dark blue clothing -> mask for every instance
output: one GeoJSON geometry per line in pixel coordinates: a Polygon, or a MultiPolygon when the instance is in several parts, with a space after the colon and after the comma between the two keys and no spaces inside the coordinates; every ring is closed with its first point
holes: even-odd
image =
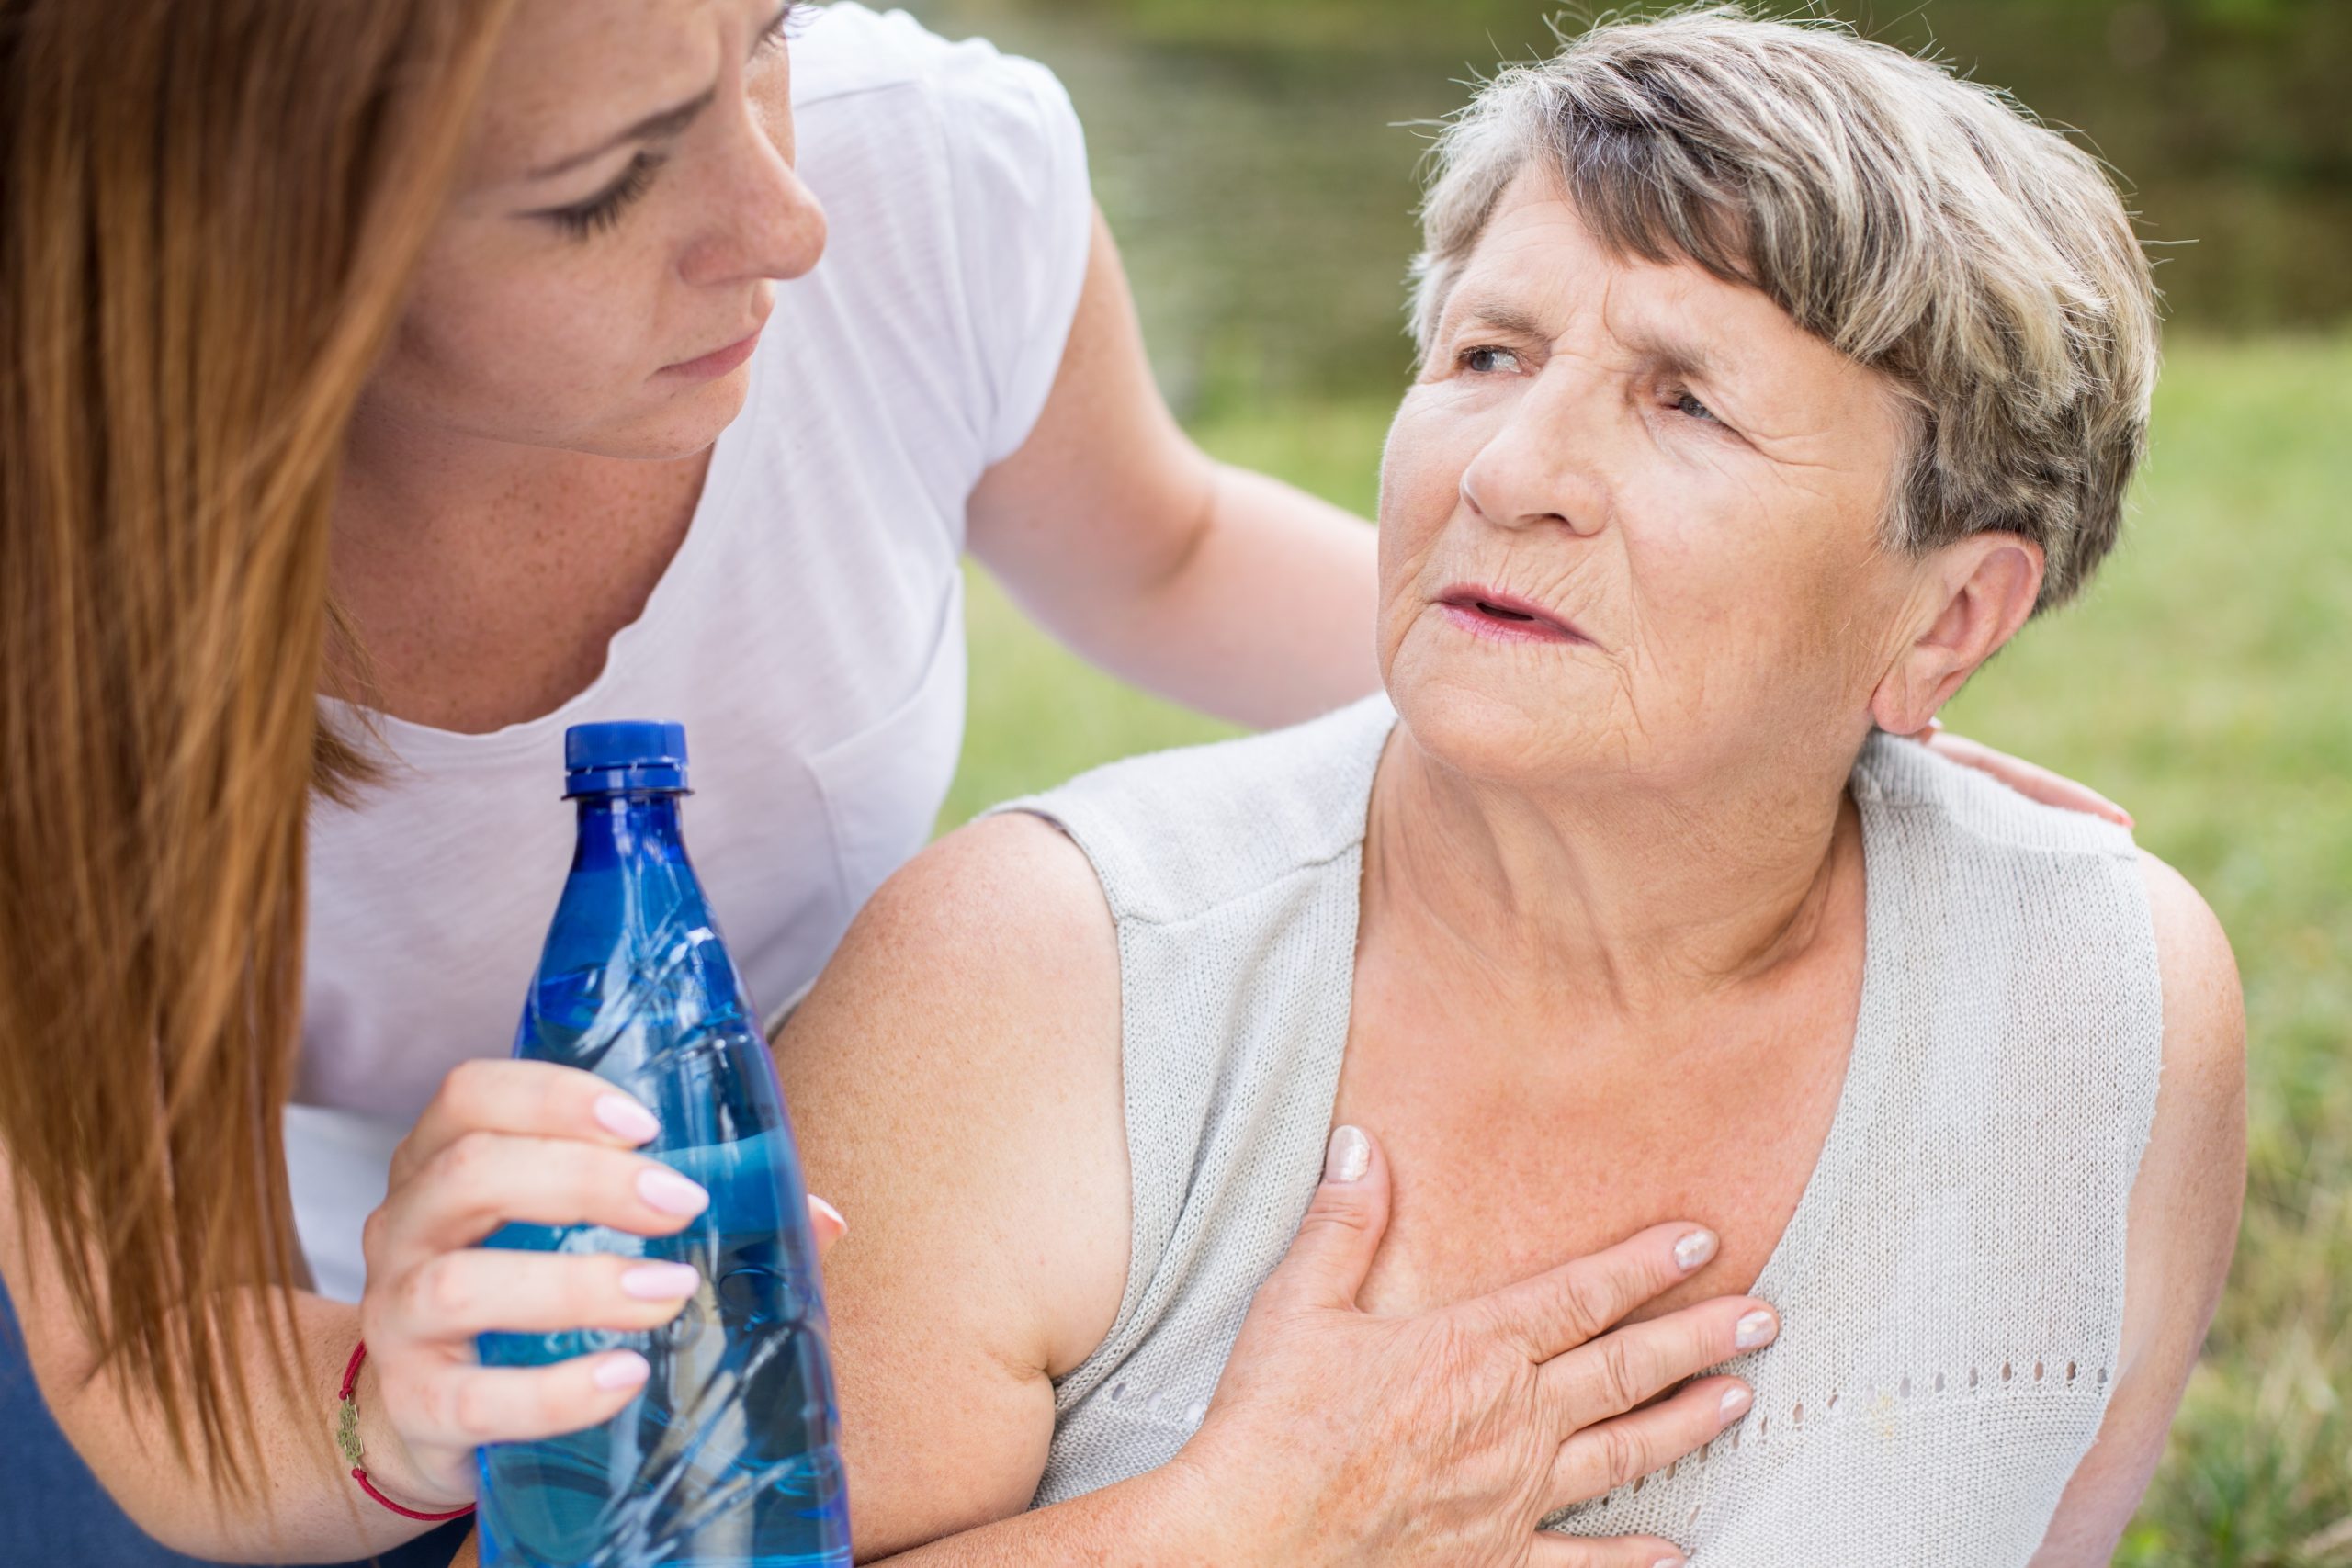
{"type": "MultiPolygon", "coordinates": [[[[0,1289],[0,1565],[50,1568],[205,1568],[201,1561],[165,1549],[150,1539],[116,1506],[51,1418],[35,1382],[5,1289],[0,1289]]],[[[445,1568],[464,1539],[469,1521],[459,1519],[375,1560],[385,1568],[445,1568]]]]}

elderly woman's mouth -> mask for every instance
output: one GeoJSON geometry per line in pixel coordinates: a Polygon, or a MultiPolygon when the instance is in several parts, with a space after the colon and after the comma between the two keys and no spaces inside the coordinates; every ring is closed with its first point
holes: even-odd
{"type": "Polygon", "coordinates": [[[1437,602],[1449,621],[1473,635],[1501,641],[1541,642],[1560,644],[1590,642],[1571,623],[1527,601],[1482,587],[1452,587],[1440,595],[1437,602]]]}

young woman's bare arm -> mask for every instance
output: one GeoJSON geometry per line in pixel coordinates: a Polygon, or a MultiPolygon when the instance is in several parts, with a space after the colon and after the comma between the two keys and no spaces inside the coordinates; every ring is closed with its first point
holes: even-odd
{"type": "MultiPolygon", "coordinates": [[[[128,1517],[164,1545],[191,1555],[231,1562],[313,1562],[366,1556],[410,1540],[426,1528],[365,1503],[340,1463],[334,1441],[337,1386],[345,1359],[358,1334],[358,1308],[302,1292],[293,1298],[305,1345],[295,1388],[282,1389],[265,1358],[278,1331],[263,1292],[242,1292],[234,1307],[253,1324],[243,1341],[256,1349],[245,1375],[254,1395],[260,1451],[255,1471],[264,1480],[274,1516],[265,1520],[260,1506],[222,1507],[200,1441],[195,1469],[178,1463],[164,1438],[160,1407],[145,1386],[128,1386],[111,1371],[89,1377],[95,1357],[87,1339],[73,1327],[54,1253],[20,1226],[7,1160],[0,1157],[0,1264],[40,1391],[61,1427],[128,1517]]],[[[369,1407],[372,1383],[362,1383],[363,1411],[369,1407]]],[[[371,1419],[372,1450],[385,1447],[371,1419]]]]}
{"type": "Polygon", "coordinates": [[[1281,481],[1213,461],[1176,424],[1154,383],[1116,245],[1098,213],[1084,288],[1052,392],[1026,442],[985,474],[968,503],[971,550],[1040,623],[1091,662],[1183,704],[1258,728],[1297,722],[1372,693],[1379,682],[1374,656],[1374,533],[1363,520],[1281,481]]]}

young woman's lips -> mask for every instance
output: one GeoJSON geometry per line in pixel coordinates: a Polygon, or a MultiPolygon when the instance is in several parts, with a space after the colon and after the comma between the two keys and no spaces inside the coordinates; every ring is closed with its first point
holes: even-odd
{"type": "Polygon", "coordinates": [[[1477,586],[1451,588],[1439,597],[1439,605],[1451,622],[1474,635],[1497,641],[1579,644],[1589,641],[1568,622],[1524,600],[1477,586]]]}
{"type": "Polygon", "coordinates": [[[760,340],[761,329],[755,329],[741,340],[696,358],[664,367],[660,375],[690,379],[707,379],[727,374],[748,360],[760,340]]]}

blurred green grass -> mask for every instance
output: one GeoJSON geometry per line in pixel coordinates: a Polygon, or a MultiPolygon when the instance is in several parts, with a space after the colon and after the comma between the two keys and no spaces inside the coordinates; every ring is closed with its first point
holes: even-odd
{"type": "MultiPolygon", "coordinates": [[[[2117,1562],[2169,1568],[2314,1568],[2352,1563],[2352,336],[2176,344],[2160,384],[2152,454],[2123,545],[2079,603],[2030,630],[1964,692],[1949,715],[1956,728],[2093,784],[2135,812],[2141,841],[2183,871],[2219,912],[2243,967],[2249,1013],[2253,1178],[2231,1284],[2160,1473],[2117,1562]]],[[[976,573],[970,734],[943,824],[1120,755],[1232,733],[1227,728],[1125,688],[1055,647],[976,573]]],[[[1273,473],[1369,515],[1385,400],[1227,414],[1193,431],[1216,455],[1273,473]]]]}

